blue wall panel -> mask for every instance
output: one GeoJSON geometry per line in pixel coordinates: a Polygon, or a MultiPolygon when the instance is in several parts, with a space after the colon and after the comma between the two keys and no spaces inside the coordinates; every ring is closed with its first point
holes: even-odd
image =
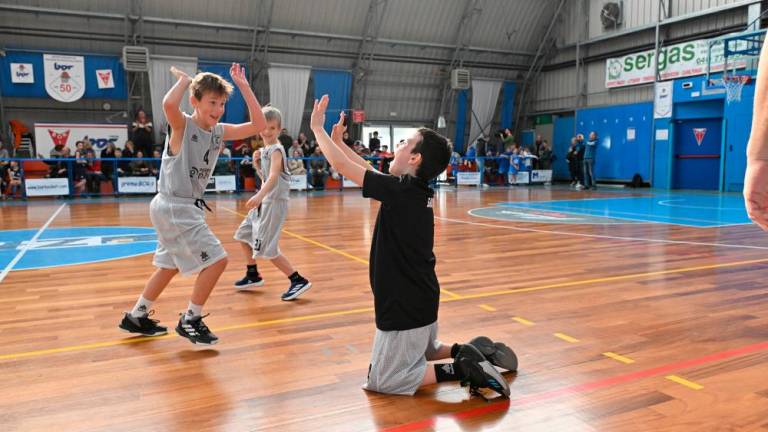
{"type": "Polygon", "coordinates": [[[569,171],[566,157],[572,136],[574,131],[575,118],[572,114],[571,116],[563,116],[555,118],[554,123],[553,141],[552,146],[553,152],[556,158],[553,164],[553,174],[555,179],[560,180],[566,180],[570,179],[569,171]]]}

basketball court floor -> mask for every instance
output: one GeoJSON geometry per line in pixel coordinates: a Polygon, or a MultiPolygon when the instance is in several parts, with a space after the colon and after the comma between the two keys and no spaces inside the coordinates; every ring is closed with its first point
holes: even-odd
{"type": "MultiPolygon", "coordinates": [[[[0,207],[0,371],[6,396],[0,399],[0,430],[9,431],[42,430],[347,431],[486,430],[567,431],[768,430],[768,297],[764,282],[768,269],[768,235],[749,223],[740,194],[608,189],[588,192],[543,188],[440,189],[435,202],[435,251],[442,290],[438,335],[445,343],[464,342],[480,334],[508,343],[520,357],[519,373],[506,375],[512,390],[511,399],[470,397],[466,388],[450,383],[432,386],[409,398],[363,392],[374,331],[373,301],[368,282],[368,253],[378,205],[351,191],[293,195],[281,243],[282,251],[314,285],[295,302],[279,301],[288,281],[269,263],[260,263],[267,284],[251,292],[238,292],[231,286],[244,272],[244,260],[232,235],[244,214],[247,196],[213,195],[207,220],[229,253],[229,265],[206,306],[207,322],[221,341],[211,348],[198,347],[173,334],[153,339],[128,337],[116,328],[123,310],[129,310],[153,269],[151,261],[156,239],[148,217],[149,198],[7,202],[0,207]]],[[[173,327],[188,299],[194,279],[178,277],[154,305],[156,320],[173,327]]]]}

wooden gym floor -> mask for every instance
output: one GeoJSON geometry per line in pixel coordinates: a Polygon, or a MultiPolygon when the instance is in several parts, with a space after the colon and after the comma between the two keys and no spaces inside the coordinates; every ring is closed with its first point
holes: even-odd
{"type": "MultiPolygon", "coordinates": [[[[127,337],[116,328],[123,311],[130,309],[152,270],[151,253],[117,260],[2,273],[0,304],[0,377],[5,384],[0,402],[0,431],[68,430],[103,431],[301,431],[440,430],[625,431],[768,430],[768,252],[768,234],[749,224],[697,227],[638,220],[600,219],[582,223],[557,208],[547,213],[528,209],[496,212],[504,219],[472,216],[468,211],[504,203],[644,197],[650,192],[577,192],[562,188],[515,188],[480,191],[469,189],[440,191],[435,201],[437,273],[443,290],[439,321],[441,341],[462,343],[479,334],[509,343],[520,357],[520,373],[507,375],[512,391],[511,400],[469,398],[467,390],[453,383],[439,384],[410,397],[366,393],[360,387],[366,375],[374,328],[367,260],[377,206],[354,191],[293,195],[281,244],[283,252],[314,286],[296,302],[282,302],[279,298],[288,281],[269,263],[259,265],[268,283],[252,293],[236,292],[231,285],[245,271],[240,249],[231,236],[241,219],[248,196],[214,195],[208,221],[230,254],[230,263],[206,306],[207,322],[221,342],[211,348],[197,347],[173,334],[152,340],[127,337]]],[[[4,231],[26,229],[34,233],[72,227],[101,226],[149,227],[148,198],[125,199],[37,201],[0,206],[0,226],[4,231]]],[[[172,330],[188,299],[194,278],[176,278],[155,304],[156,317],[172,330]]],[[[5,264],[5,271],[23,263],[35,245],[26,242],[10,250],[16,261],[5,264]]],[[[697,219],[698,210],[692,204],[689,219],[697,219]]]]}

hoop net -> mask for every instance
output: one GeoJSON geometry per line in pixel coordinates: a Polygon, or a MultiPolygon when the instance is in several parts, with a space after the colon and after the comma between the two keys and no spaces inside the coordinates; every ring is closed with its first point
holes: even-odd
{"type": "Polygon", "coordinates": [[[750,81],[750,75],[724,75],[722,79],[722,83],[726,91],[726,100],[729,104],[732,102],[741,100],[741,96],[744,85],[750,81]]]}

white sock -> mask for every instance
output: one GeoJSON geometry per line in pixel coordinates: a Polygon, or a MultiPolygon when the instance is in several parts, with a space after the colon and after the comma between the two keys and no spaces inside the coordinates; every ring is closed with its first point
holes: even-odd
{"type": "Polygon", "coordinates": [[[141,295],[133,308],[130,313],[134,318],[138,318],[147,316],[153,303],[153,301],[148,300],[141,295]]]}
{"type": "Polygon", "coordinates": [[[193,303],[190,301],[186,312],[184,316],[185,321],[186,320],[190,320],[194,318],[198,317],[202,315],[202,311],[203,305],[197,305],[193,303]]]}

